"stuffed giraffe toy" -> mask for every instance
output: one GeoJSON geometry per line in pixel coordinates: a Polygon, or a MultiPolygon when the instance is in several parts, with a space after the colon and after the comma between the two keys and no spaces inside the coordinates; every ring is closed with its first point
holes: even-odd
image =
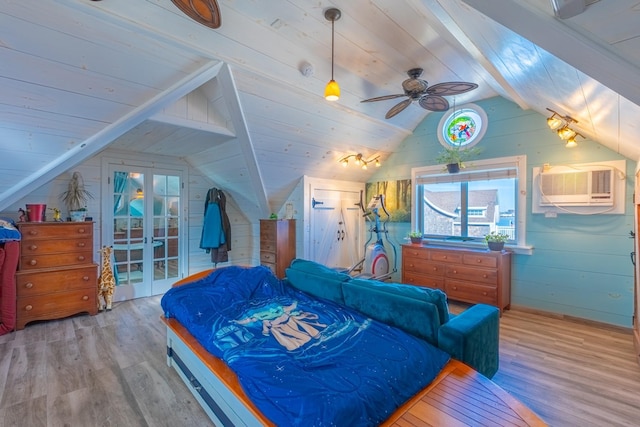
{"type": "Polygon", "coordinates": [[[114,292],[116,283],[112,268],[111,259],[111,255],[113,250],[113,246],[103,246],[100,251],[102,255],[102,267],[101,274],[98,281],[98,309],[102,310],[106,308],[107,311],[110,311],[112,307],[112,299],[114,292]],[[104,303],[104,306],[100,300],[101,296],[104,303]]]}

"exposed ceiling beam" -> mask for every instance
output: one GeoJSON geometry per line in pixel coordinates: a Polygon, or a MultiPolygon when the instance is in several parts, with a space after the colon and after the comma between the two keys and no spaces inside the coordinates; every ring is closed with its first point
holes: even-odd
{"type": "Polygon", "coordinates": [[[15,184],[0,195],[0,210],[5,209],[14,203],[18,202],[21,198],[70,169],[76,166],[105,148],[113,141],[145,120],[199,87],[216,76],[222,67],[222,63],[218,61],[209,61],[194,72],[176,82],[164,91],[151,98],[141,105],[77,145],[50,163],[15,184]]]}
{"type": "Polygon", "coordinates": [[[640,87],[637,83],[640,69],[612,51],[611,47],[603,45],[600,41],[592,39],[586,34],[579,32],[524,0],[498,1],[474,0],[462,0],[480,12],[539,46],[550,53],[638,105],[640,105],[640,87]]]}

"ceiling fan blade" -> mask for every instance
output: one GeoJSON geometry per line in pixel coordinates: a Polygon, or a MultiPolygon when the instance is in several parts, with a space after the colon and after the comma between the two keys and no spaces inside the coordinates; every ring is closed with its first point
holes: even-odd
{"type": "Polygon", "coordinates": [[[444,98],[440,96],[436,95],[425,95],[419,99],[419,105],[425,109],[432,111],[447,111],[449,108],[449,102],[444,98]]]}
{"type": "Polygon", "coordinates": [[[412,101],[411,99],[406,99],[397,104],[389,110],[385,116],[386,119],[389,119],[396,115],[400,112],[402,111],[410,105],[412,101]]]}
{"type": "Polygon", "coordinates": [[[381,101],[391,99],[393,99],[406,96],[405,94],[396,94],[392,95],[388,95],[362,100],[361,103],[370,102],[381,101]]]}
{"type": "Polygon", "coordinates": [[[427,89],[427,94],[432,95],[440,96],[449,95],[455,95],[459,94],[476,89],[478,86],[477,84],[468,82],[444,82],[442,83],[434,84],[427,89]]]}

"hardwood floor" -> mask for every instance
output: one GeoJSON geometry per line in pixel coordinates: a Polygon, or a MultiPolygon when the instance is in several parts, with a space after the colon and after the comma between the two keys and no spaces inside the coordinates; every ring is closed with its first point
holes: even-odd
{"type": "MultiPolygon", "coordinates": [[[[30,324],[25,329],[0,337],[0,426],[70,426],[211,426],[210,421],[174,371],[165,365],[165,327],[160,321],[159,296],[115,304],[113,311],[91,316],[76,316],[68,319],[30,324]]],[[[552,426],[637,426],[640,422],[640,368],[635,362],[631,331],[597,326],[510,309],[501,317],[501,368],[493,380],[535,411],[552,426]]]]}

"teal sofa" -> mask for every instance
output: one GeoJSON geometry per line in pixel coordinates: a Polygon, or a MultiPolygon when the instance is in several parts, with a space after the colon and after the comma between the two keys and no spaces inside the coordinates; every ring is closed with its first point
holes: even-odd
{"type": "Polygon", "coordinates": [[[402,329],[429,342],[450,354],[453,358],[463,362],[490,379],[497,372],[499,364],[499,310],[495,307],[483,304],[477,304],[456,315],[449,313],[446,294],[440,290],[416,286],[356,278],[311,261],[295,258],[286,270],[286,280],[294,287],[313,296],[330,300],[352,308],[371,318],[402,329]]]}

